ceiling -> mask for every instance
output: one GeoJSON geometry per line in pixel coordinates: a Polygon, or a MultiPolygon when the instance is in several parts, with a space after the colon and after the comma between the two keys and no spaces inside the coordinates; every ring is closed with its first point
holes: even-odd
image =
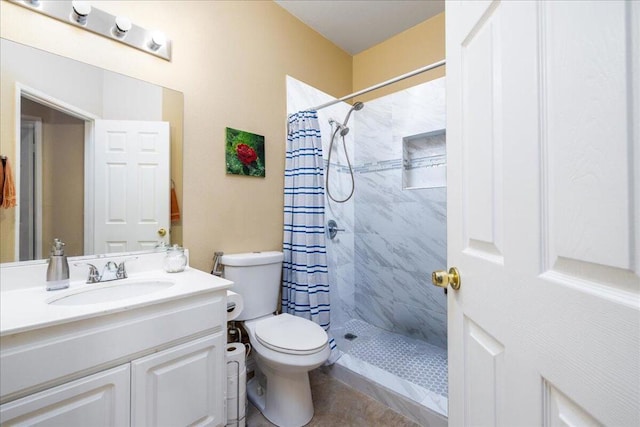
{"type": "Polygon", "coordinates": [[[278,4],[309,26],[347,52],[352,55],[359,53],[423,21],[444,11],[444,0],[273,0],[278,4]]]}

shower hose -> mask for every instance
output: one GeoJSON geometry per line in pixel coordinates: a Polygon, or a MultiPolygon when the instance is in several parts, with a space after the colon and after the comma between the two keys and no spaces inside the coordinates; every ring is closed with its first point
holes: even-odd
{"type": "Polygon", "coordinates": [[[337,203],[343,203],[349,200],[353,195],[355,188],[354,175],[353,170],[348,154],[346,147],[345,138],[343,134],[342,136],[343,148],[349,169],[351,181],[352,186],[349,195],[345,199],[339,200],[333,197],[330,190],[330,183],[329,178],[331,167],[331,159],[333,148],[334,143],[337,133],[342,128],[338,125],[334,131],[333,131],[329,149],[327,169],[326,176],[326,189],[328,197],[333,201],[337,203]]]}

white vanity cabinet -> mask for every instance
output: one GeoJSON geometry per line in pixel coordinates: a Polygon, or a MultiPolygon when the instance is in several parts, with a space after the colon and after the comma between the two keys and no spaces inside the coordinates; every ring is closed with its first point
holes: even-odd
{"type": "Polygon", "coordinates": [[[129,426],[130,412],[130,366],[127,364],[95,374],[49,389],[0,406],[0,421],[3,426],[59,426],[124,427],[129,426]]]}
{"type": "Polygon", "coordinates": [[[225,402],[226,376],[225,350],[226,342],[226,289],[229,282],[225,280],[219,288],[203,286],[191,294],[105,311],[67,321],[21,331],[5,331],[0,338],[0,425],[85,427],[104,426],[222,426],[226,424],[225,402]]]}
{"type": "Polygon", "coordinates": [[[159,426],[219,426],[225,424],[224,407],[225,398],[219,366],[224,357],[225,337],[221,332],[134,360],[130,363],[79,379],[17,400],[0,406],[0,421],[3,426],[89,426],[94,427],[159,426]]]}

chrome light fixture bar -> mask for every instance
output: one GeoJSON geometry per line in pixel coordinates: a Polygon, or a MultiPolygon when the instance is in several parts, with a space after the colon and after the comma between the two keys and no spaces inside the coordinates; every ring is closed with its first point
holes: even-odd
{"type": "Polygon", "coordinates": [[[91,6],[90,2],[84,1],[50,0],[10,0],[11,2],[61,21],[87,30],[135,48],[166,60],[171,61],[171,43],[162,32],[147,30],[132,23],[126,16],[115,16],[91,6]]]}

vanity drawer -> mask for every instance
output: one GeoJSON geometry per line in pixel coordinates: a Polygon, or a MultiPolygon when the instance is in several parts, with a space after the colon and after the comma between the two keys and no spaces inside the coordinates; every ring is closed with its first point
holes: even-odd
{"type": "Polygon", "coordinates": [[[226,291],[217,291],[134,309],[2,337],[2,349],[0,353],[1,404],[35,392],[128,362],[132,360],[202,336],[223,331],[226,324],[226,291]]]}

